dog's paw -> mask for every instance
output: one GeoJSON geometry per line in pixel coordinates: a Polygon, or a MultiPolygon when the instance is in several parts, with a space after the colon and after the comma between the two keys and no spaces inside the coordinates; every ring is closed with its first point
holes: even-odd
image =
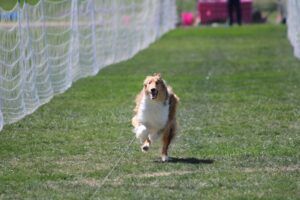
{"type": "Polygon", "coordinates": [[[161,159],[163,163],[164,162],[168,162],[169,161],[169,157],[166,155],[162,155],[161,159]]]}

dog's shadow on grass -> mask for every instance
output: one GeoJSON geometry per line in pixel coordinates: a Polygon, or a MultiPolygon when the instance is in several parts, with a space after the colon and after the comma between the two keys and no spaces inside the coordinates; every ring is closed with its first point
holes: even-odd
{"type": "Polygon", "coordinates": [[[214,162],[214,160],[210,159],[200,159],[192,157],[185,158],[169,157],[169,160],[166,162],[162,162],[161,160],[157,160],[153,162],[162,163],[175,163],[192,164],[213,164],[214,162]]]}

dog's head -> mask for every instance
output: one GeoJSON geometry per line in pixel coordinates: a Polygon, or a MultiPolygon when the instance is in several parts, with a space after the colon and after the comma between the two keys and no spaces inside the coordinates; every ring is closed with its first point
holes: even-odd
{"type": "Polygon", "coordinates": [[[145,80],[144,81],[144,89],[145,93],[150,99],[158,101],[163,101],[166,99],[167,93],[167,88],[164,80],[162,79],[160,74],[158,73],[156,73],[151,76],[147,76],[145,80]]]}

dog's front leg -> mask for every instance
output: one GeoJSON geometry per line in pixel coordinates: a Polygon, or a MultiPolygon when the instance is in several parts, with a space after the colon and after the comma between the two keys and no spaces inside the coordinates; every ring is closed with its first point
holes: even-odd
{"type": "Polygon", "coordinates": [[[143,144],[147,139],[149,134],[147,129],[146,126],[145,126],[142,124],[138,125],[134,130],[134,131],[136,134],[136,138],[140,139],[141,144],[143,144]]]}
{"type": "Polygon", "coordinates": [[[145,152],[149,150],[151,142],[149,139],[149,131],[146,126],[142,125],[139,125],[136,129],[136,137],[139,138],[142,145],[141,148],[142,151],[145,152]]]}

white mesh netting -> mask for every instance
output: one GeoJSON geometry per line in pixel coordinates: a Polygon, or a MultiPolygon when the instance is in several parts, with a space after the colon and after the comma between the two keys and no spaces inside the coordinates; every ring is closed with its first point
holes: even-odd
{"type": "Polygon", "coordinates": [[[287,22],[288,26],[288,37],[294,49],[294,55],[298,58],[300,59],[300,1],[298,0],[288,0],[287,10],[288,10],[287,22]]]}
{"type": "Polygon", "coordinates": [[[0,131],[4,124],[12,123],[33,112],[40,106],[50,100],[55,94],[62,93],[71,86],[73,82],[83,77],[97,74],[100,69],[110,64],[125,60],[131,57],[171,29],[175,28],[176,18],[176,0],[46,0],[41,0],[34,6],[26,3],[22,6],[17,4],[13,10],[7,12],[0,7],[0,131]]]}

